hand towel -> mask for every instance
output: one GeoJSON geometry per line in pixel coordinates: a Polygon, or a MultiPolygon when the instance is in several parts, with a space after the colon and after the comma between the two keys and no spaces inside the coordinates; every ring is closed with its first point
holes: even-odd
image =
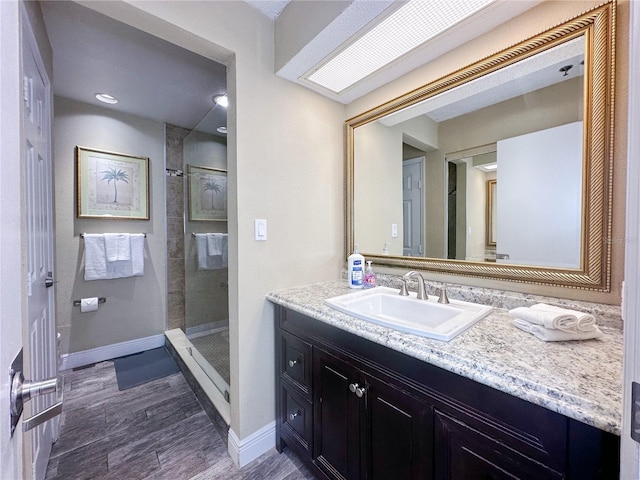
{"type": "Polygon", "coordinates": [[[514,321],[514,325],[518,328],[533,335],[543,341],[561,341],[584,340],[599,338],[603,336],[602,332],[597,326],[593,325],[590,330],[569,332],[556,329],[549,329],[536,324],[530,323],[525,320],[516,318],[514,321]]]}
{"type": "Polygon", "coordinates": [[[145,234],[130,234],[130,259],[110,262],[107,262],[108,273],[112,279],[125,278],[144,275],[144,246],[145,234]]]}
{"type": "Polygon", "coordinates": [[[532,308],[523,307],[519,307],[509,311],[510,315],[515,318],[525,320],[530,323],[540,325],[548,329],[557,329],[567,331],[576,331],[578,320],[573,314],[551,310],[544,310],[540,309],[536,310],[532,308]]]}
{"type": "Polygon", "coordinates": [[[577,319],[576,328],[579,331],[589,331],[591,327],[596,325],[596,319],[594,315],[578,311],[540,303],[541,304],[536,304],[531,307],[532,310],[541,311],[557,312],[564,315],[572,315],[577,319]]]}
{"type": "Polygon", "coordinates": [[[106,279],[110,278],[108,275],[105,248],[104,236],[101,234],[84,234],[84,255],[85,271],[84,280],[87,281],[106,279]]]}
{"type": "Polygon", "coordinates": [[[222,256],[222,238],[221,234],[215,233],[206,233],[207,245],[207,254],[210,256],[222,256]]]}
{"type": "Polygon", "coordinates": [[[130,246],[130,235],[127,233],[105,233],[104,236],[107,261],[111,262],[116,261],[126,261],[130,260],[131,251],[130,246]]]}
{"type": "Polygon", "coordinates": [[[203,233],[201,234],[195,234],[196,239],[197,265],[199,270],[211,270],[225,268],[227,267],[227,261],[228,257],[227,252],[227,234],[219,234],[203,233]],[[210,240],[213,236],[218,237],[213,241],[216,245],[214,250],[209,249],[210,240]],[[220,254],[212,255],[209,254],[210,251],[220,251],[220,254]]]}

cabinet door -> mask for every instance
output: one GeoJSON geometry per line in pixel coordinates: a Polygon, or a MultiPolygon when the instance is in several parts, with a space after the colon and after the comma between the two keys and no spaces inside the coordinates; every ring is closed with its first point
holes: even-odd
{"type": "Polygon", "coordinates": [[[436,411],[435,416],[435,449],[436,479],[471,480],[505,480],[509,479],[532,480],[552,480],[565,478],[561,474],[523,455],[504,444],[474,429],[457,419],[442,412],[436,411]]]}
{"type": "Polygon", "coordinates": [[[352,391],[358,379],[358,370],[326,352],[314,348],[314,457],[316,464],[332,479],[358,479],[360,475],[360,437],[359,399],[352,391]]]}
{"type": "Polygon", "coordinates": [[[433,438],[432,407],[426,403],[398,388],[366,375],[366,394],[364,430],[366,439],[363,443],[365,450],[362,455],[367,458],[368,476],[370,480],[420,480],[433,478],[433,438]]]}

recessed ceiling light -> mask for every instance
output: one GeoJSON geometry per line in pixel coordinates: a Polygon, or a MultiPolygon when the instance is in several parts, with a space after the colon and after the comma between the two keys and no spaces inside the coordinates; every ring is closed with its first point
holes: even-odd
{"type": "Polygon", "coordinates": [[[490,164],[483,164],[475,167],[486,172],[494,171],[497,170],[498,166],[497,163],[494,163],[490,164]]]}
{"type": "Polygon", "coordinates": [[[219,95],[215,97],[214,98],[215,103],[220,105],[224,107],[227,107],[228,105],[228,97],[225,95],[219,95]]]}
{"type": "Polygon", "coordinates": [[[227,127],[225,126],[221,126],[217,128],[217,130],[219,133],[226,134],[227,132],[227,127]]]}
{"type": "Polygon", "coordinates": [[[119,100],[115,97],[109,94],[103,93],[99,93],[95,94],[96,99],[104,103],[111,104],[117,104],[119,100]]]}
{"type": "Polygon", "coordinates": [[[495,0],[476,0],[432,1],[412,0],[370,30],[315,71],[306,76],[307,79],[334,92],[339,93],[384,66],[467,18],[495,0]]]}

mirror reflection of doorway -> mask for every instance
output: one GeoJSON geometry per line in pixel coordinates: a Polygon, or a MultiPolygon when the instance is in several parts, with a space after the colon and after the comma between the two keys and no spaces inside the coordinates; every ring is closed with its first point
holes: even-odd
{"type": "Polygon", "coordinates": [[[403,256],[423,256],[424,252],[424,186],[423,178],[424,166],[424,156],[403,161],[403,256]]]}

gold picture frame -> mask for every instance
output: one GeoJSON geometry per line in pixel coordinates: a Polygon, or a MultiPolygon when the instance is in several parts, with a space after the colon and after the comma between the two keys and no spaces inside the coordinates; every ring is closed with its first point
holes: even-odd
{"type": "Polygon", "coordinates": [[[201,166],[188,165],[189,211],[189,221],[227,221],[227,170],[201,166]]]}
{"type": "Polygon", "coordinates": [[[149,220],[149,158],[107,151],[84,147],[76,146],[76,209],[78,218],[142,220],[149,220]]]}

